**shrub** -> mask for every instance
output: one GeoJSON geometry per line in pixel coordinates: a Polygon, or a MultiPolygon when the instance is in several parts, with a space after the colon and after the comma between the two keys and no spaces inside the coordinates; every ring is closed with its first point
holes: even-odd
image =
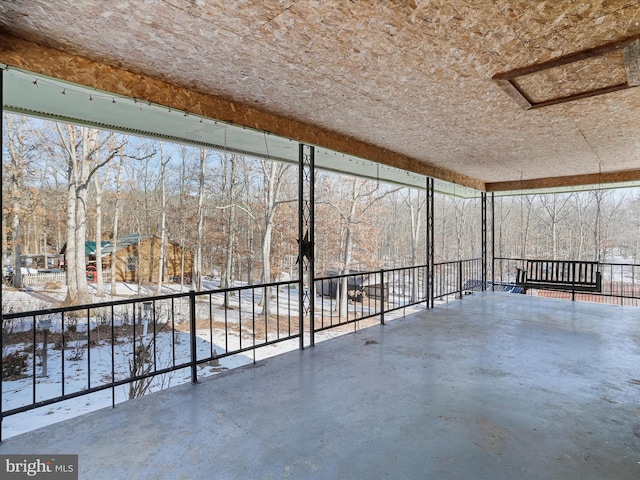
{"type": "Polygon", "coordinates": [[[63,347],[62,341],[63,337],[62,335],[58,335],[55,340],[53,349],[56,350],[61,350],[67,346],[68,339],[66,337],[64,338],[65,342],[64,341],[65,345],[63,347]]]}
{"type": "Polygon", "coordinates": [[[28,354],[19,352],[14,352],[4,356],[2,364],[2,374],[4,380],[14,380],[24,378],[28,367],[27,362],[28,358],[28,354]]]}
{"type": "Polygon", "coordinates": [[[71,353],[66,357],[67,360],[74,361],[78,361],[83,359],[85,354],[84,345],[85,344],[81,341],[78,340],[70,344],[70,348],[67,350],[71,353]]]}

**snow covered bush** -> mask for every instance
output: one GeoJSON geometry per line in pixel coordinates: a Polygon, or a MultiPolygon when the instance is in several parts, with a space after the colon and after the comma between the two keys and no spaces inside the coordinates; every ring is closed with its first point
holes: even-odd
{"type": "Polygon", "coordinates": [[[3,357],[2,366],[2,375],[4,380],[15,380],[26,377],[26,373],[28,366],[28,354],[26,353],[16,351],[8,354],[3,357]]]}

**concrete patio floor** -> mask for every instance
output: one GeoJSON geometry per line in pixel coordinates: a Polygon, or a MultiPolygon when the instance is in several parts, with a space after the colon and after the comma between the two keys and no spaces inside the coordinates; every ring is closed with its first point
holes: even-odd
{"type": "Polygon", "coordinates": [[[640,479],[640,309],[495,293],[477,293],[459,301],[317,344],[314,348],[294,351],[201,381],[198,385],[183,385],[5,440],[0,446],[0,454],[78,454],[80,479],[263,479],[286,478],[353,479],[640,479]]]}

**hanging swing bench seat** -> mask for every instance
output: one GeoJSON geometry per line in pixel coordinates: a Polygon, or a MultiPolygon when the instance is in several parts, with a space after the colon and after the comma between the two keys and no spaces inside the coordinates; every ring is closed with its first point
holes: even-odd
{"type": "Polygon", "coordinates": [[[577,292],[602,292],[601,277],[598,262],[553,260],[526,260],[525,269],[517,268],[516,285],[525,289],[532,289],[555,290],[577,292]]]}

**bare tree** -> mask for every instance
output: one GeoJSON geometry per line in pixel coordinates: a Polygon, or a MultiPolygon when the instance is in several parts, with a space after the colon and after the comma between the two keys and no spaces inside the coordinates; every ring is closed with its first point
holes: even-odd
{"type": "MultiPolygon", "coordinates": [[[[110,169],[105,168],[105,175],[101,177],[98,171],[94,176],[94,181],[96,209],[96,229],[95,236],[96,248],[95,252],[96,258],[96,278],[97,286],[96,297],[105,297],[103,276],[102,259],[102,203],[104,186],[110,180],[110,169]]],[[[111,132],[105,140],[105,143],[111,142],[112,146],[115,141],[115,136],[111,132]]],[[[124,146],[124,141],[121,145],[124,146]]]]}
{"type": "Polygon", "coordinates": [[[66,219],[67,227],[67,237],[66,257],[68,290],[64,305],[90,303],[86,273],[85,243],[86,238],[88,189],[93,176],[98,170],[112,160],[122,146],[113,144],[110,150],[102,158],[98,158],[97,153],[106,143],[106,139],[101,140],[97,129],[86,127],[76,127],[72,125],[56,123],[56,129],[58,133],[60,145],[66,156],[68,180],[67,209],[66,219]]]}
{"type": "MultiPolygon", "coordinates": [[[[348,191],[345,200],[341,205],[334,202],[328,202],[339,214],[343,222],[344,229],[343,234],[343,246],[341,274],[345,275],[349,273],[351,266],[353,251],[355,226],[360,223],[368,210],[377,202],[398,189],[389,189],[381,190],[378,182],[374,183],[368,180],[353,177],[344,181],[348,191]]],[[[338,289],[338,301],[336,306],[338,309],[340,318],[346,318],[347,314],[348,292],[348,278],[343,276],[338,289]]]]}
{"type": "Polygon", "coordinates": [[[572,257],[579,260],[584,258],[587,250],[586,246],[588,231],[591,229],[590,225],[592,219],[590,214],[593,204],[594,197],[583,193],[578,193],[572,197],[572,204],[575,217],[573,223],[573,228],[577,229],[577,237],[572,253],[572,257]]]}
{"type": "Polygon", "coordinates": [[[520,258],[527,258],[527,248],[529,236],[530,222],[531,214],[536,196],[521,196],[520,207],[520,243],[521,249],[520,258]],[[524,208],[524,202],[527,202],[527,208],[524,208]]]}
{"type": "Polygon", "coordinates": [[[187,227],[189,220],[186,211],[188,207],[188,175],[187,177],[189,154],[189,149],[183,145],[180,149],[181,170],[179,176],[180,180],[178,197],[177,216],[179,223],[178,227],[180,238],[180,243],[183,247],[181,253],[180,266],[180,278],[181,288],[185,285],[185,253],[187,241],[187,227]]]}
{"type": "MultiPolygon", "coordinates": [[[[600,189],[589,193],[594,198],[596,209],[593,227],[594,253],[597,261],[605,261],[609,252],[615,236],[615,230],[618,223],[616,220],[623,205],[627,204],[627,195],[623,194],[614,196],[610,190],[602,190],[600,189]]],[[[627,230],[626,226],[621,230],[627,230]]]]}
{"type": "Polygon", "coordinates": [[[226,205],[222,206],[227,210],[226,225],[226,229],[225,262],[222,276],[221,277],[221,285],[224,289],[233,286],[233,259],[236,231],[236,211],[238,175],[238,159],[236,155],[230,154],[228,164],[229,168],[227,176],[227,154],[225,153],[223,161],[224,183],[224,190],[227,195],[226,205]]]}
{"type": "Polygon", "coordinates": [[[160,224],[160,246],[158,272],[158,276],[156,292],[157,296],[161,293],[164,276],[164,268],[166,260],[167,243],[166,232],[166,211],[167,207],[166,188],[166,166],[170,160],[170,156],[165,158],[164,153],[164,145],[161,141],[159,149],[160,151],[160,169],[161,167],[160,178],[161,215],[160,224]]]}
{"type": "Polygon", "coordinates": [[[22,238],[21,225],[21,216],[30,210],[28,204],[31,198],[27,186],[27,178],[32,175],[32,163],[39,150],[37,143],[37,135],[26,117],[5,115],[4,121],[8,138],[7,146],[9,155],[6,161],[3,156],[3,180],[9,184],[9,202],[3,202],[3,207],[8,204],[5,214],[11,218],[10,241],[12,246],[13,268],[13,286],[22,288],[21,261],[21,242],[22,238]]]}
{"type": "Polygon", "coordinates": [[[409,189],[404,199],[405,205],[409,208],[410,216],[411,240],[411,266],[418,266],[418,254],[419,246],[418,246],[424,213],[424,209],[426,204],[426,195],[423,195],[420,190],[416,191],[409,189]]]}
{"type": "Polygon", "coordinates": [[[498,252],[498,256],[504,256],[505,240],[505,225],[510,218],[513,206],[512,197],[507,198],[501,197],[497,203],[497,214],[498,238],[496,244],[496,251],[498,252]]]}
{"type": "Polygon", "coordinates": [[[112,296],[116,294],[116,270],[117,254],[116,254],[118,246],[119,223],[120,201],[120,191],[122,180],[122,166],[123,158],[120,154],[117,166],[117,170],[115,182],[115,191],[114,206],[113,223],[112,238],[113,244],[111,250],[111,257],[110,271],[111,275],[110,292],[112,296]]]}
{"type": "Polygon", "coordinates": [[[566,209],[574,194],[564,195],[553,194],[555,195],[540,195],[540,205],[543,207],[542,212],[536,209],[533,211],[537,218],[547,227],[551,234],[551,247],[552,259],[556,260],[558,256],[558,226],[566,217],[568,213],[566,209]]]}
{"type": "Polygon", "coordinates": [[[197,204],[196,227],[195,252],[193,275],[192,276],[192,286],[195,291],[202,291],[202,242],[203,232],[204,210],[204,191],[207,151],[201,147],[200,152],[200,166],[198,180],[198,197],[197,204]]]}
{"type": "MultiPolygon", "coordinates": [[[[424,209],[426,205],[426,195],[422,195],[421,191],[417,191],[414,200],[413,190],[409,189],[404,198],[404,204],[409,208],[410,216],[411,246],[411,266],[418,266],[418,244],[424,209]]],[[[412,302],[418,297],[418,287],[419,285],[417,280],[414,276],[412,283],[412,302]]]]}
{"type": "MultiPolygon", "coordinates": [[[[260,163],[263,181],[262,198],[262,215],[260,224],[260,228],[262,236],[261,242],[262,252],[262,282],[266,284],[271,282],[271,259],[272,235],[275,215],[278,208],[283,203],[296,201],[292,198],[282,199],[281,195],[287,178],[287,174],[290,170],[289,165],[268,160],[262,159],[260,163]]],[[[269,288],[265,288],[263,299],[263,313],[266,317],[270,315],[270,302],[271,292],[269,288]]]]}
{"type": "Polygon", "coordinates": [[[95,199],[96,203],[96,233],[95,237],[96,247],[96,278],[97,284],[96,297],[105,297],[102,266],[102,196],[105,179],[101,179],[97,173],[94,177],[94,187],[96,191],[96,195],[95,199]]]}

